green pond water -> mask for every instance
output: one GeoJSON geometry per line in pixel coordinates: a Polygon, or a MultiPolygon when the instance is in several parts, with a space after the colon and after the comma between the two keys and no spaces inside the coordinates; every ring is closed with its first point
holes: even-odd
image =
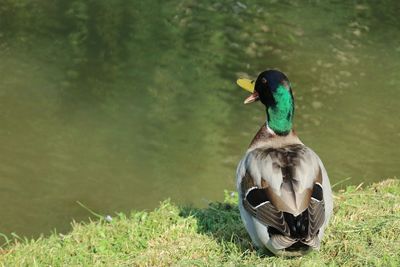
{"type": "Polygon", "coordinates": [[[286,72],[292,82],[296,102],[295,127],[300,138],[320,155],[334,184],[348,177],[347,184],[368,183],[399,175],[400,141],[399,103],[400,89],[400,1],[97,1],[31,1],[5,0],[0,2],[0,232],[9,235],[14,232],[22,236],[35,236],[55,230],[64,232],[70,229],[70,220],[87,220],[90,213],[78,205],[77,200],[99,213],[114,216],[114,212],[155,208],[162,199],[170,198],[176,203],[202,206],[223,198],[223,189],[234,190],[236,166],[253,136],[265,119],[265,110],[261,104],[242,105],[247,94],[234,83],[239,76],[253,77],[266,68],[276,68],[286,72]]]}

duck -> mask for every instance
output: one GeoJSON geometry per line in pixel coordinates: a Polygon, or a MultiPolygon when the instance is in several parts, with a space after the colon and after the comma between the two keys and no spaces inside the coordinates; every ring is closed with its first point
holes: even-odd
{"type": "Polygon", "coordinates": [[[333,211],[333,200],[331,186],[327,172],[321,160],[315,152],[304,144],[296,134],[293,128],[293,121],[295,108],[294,99],[290,82],[287,76],[279,70],[270,69],[260,73],[256,80],[241,78],[237,80],[237,84],[245,90],[251,93],[244,101],[244,105],[260,101],[266,108],[266,120],[252,140],[244,156],[238,164],[236,175],[236,183],[239,199],[238,204],[241,218],[254,246],[261,249],[265,248],[274,254],[280,256],[302,256],[313,250],[319,250],[324,233],[333,211]]]}

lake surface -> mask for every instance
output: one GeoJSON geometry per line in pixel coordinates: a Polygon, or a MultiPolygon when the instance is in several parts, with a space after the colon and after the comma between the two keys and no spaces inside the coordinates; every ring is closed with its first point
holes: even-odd
{"type": "Polygon", "coordinates": [[[292,83],[296,102],[295,127],[300,138],[320,155],[334,184],[347,178],[346,184],[368,183],[399,175],[400,141],[399,100],[400,94],[400,19],[396,10],[400,10],[400,1],[346,1],[242,1],[129,1],[33,1],[29,4],[10,0],[0,3],[0,211],[0,233],[34,237],[55,230],[64,232],[70,229],[70,220],[86,220],[90,214],[78,205],[77,200],[101,214],[155,208],[162,199],[170,198],[176,203],[202,206],[209,202],[223,199],[223,189],[234,190],[236,166],[253,136],[265,119],[265,110],[261,104],[242,105],[247,93],[235,85],[238,76],[254,77],[266,68],[277,68],[287,73],[292,83]]]}

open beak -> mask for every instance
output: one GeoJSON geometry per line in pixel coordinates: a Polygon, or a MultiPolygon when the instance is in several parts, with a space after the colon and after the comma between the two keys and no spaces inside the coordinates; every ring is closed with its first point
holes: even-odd
{"type": "Polygon", "coordinates": [[[256,101],[259,100],[259,96],[257,92],[257,91],[254,90],[255,86],[255,81],[253,80],[241,78],[237,80],[237,84],[242,88],[247,91],[251,93],[251,95],[245,99],[244,104],[248,104],[256,101]]]}

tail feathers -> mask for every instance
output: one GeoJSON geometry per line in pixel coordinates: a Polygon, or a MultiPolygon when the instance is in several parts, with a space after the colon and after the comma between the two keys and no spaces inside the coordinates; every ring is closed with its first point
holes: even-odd
{"type": "Polygon", "coordinates": [[[289,227],[290,231],[290,236],[293,238],[299,239],[303,239],[307,237],[309,233],[309,214],[308,210],[305,210],[304,212],[299,215],[295,217],[295,216],[289,213],[284,212],[284,217],[286,222],[289,227]]]}
{"type": "Polygon", "coordinates": [[[320,247],[320,240],[318,236],[314,236],[314,237],[301,241],[301,243],[302,243],[316,249],[319,249],[320,247]]]}
{"type": "Polygon", "coordinates": [[[320,242],[319,238],[317,234],[322,222],[323,222],[323,218],[318,218],[318,220],[315,220],[311,208],[310,212],[307,208],[304,212],[297,216],[284,212],[283,215],[285,221],[290,231],[289,234],[280,232],[273,229],[269,229],[270,239],[271,237],[271,243],[274,248],[278,250],[283,249],[291,249],[295,250],[304,248],[309,247],[316,249],[320,248],[320,242]]]}
{"type": "Polygon", "coordinates": [[[295,239],[288,236],[280,235],[272,235],[271,238],[271,243],[274,248],[278,250],[287,248],[297,242],[295,239]]]}
{"type": "MultiPolygon", "coordinates": [[[[291,213],[283,212],[284,221],[289,229],[289,234],[281,232],[280,234],[271,235],[271,241],[273,246],[277,249],[296,247],[311,247],[318,250],[320,246],[320,240],[318,236],[319,231],[325,220],[325,204],[323,198],[323,193],[321,184],[315,182],[310,203],[307,209],[297,216],[295,216],[291,213]]],[[[271,234],[274,231],[270,231],[271,234]]]]}
{"type": "Polygon", "coordinates": [[[301,239],[301,240],[288,236],[277,234],[278,235],[273,235],[270,237],[272,246],[277,250],[286,249],[290,248],[291,246],[296,245],[298,249],[299,248],[304,247],[310,247],[314,249],[319,249],[320,245],[320,241],[318,237],[318,236],[309,237],[305,239],[301,239]]]}

